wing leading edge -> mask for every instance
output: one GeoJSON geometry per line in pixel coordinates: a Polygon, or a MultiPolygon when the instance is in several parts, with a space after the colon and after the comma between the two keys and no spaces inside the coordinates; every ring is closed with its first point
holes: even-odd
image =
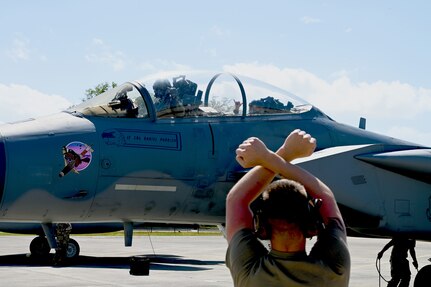
{"type": "Polygon", "coordinates": [[[378,167],[421,181],[428,183],[431,183],[431,149],[414,149],[410,150],[406,150],[386,152],[381,153],[357,155],[355,158],[371,164],[378,167]]]}

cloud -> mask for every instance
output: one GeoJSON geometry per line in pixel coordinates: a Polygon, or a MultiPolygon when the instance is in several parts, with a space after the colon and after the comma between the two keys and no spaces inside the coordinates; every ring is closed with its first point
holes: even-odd
{"type": "Polygon", "coordinates": [[[36,117],[59,112],[68,108],[73,104],[61,96],[57,95],[48,95],[24,85],[11,84],[7,85],[0,83],[0,101],[3,105],[0,105],[0,122],[8,122],[26,119],[32,117],[36,117]]]}
{"type": "Polygon", "coordinates": [[[259,79],[284,89],[297,95],[320,108],[331,117],[341,122],[357,126],[360,117],[365,117],[378,132],[399,138],[412,141],[416,139],[419,143],[431,145],[431,132],[425,123],[431,113],[431,90],[396,81],[387,82],[383,81],[367,82],[353,82],[345,73],[333,74],[331,82],[320,78],[312,73],[302,69],[280,68],[273,65],[263,65],[256,63],[241,63],[223,67],[227,71],[259,79]]]}
{"type": "Polygon", "coordinates": [[[220,27],[216,25],[214,25],[211,29],[211,33],[219,37],[223,38],[230,37],[231,35],[231,31],[228,29],[223,29],[220,27]]]}
{"type": "Polygon", "coordinates": [[[317,18],[315,18],[308,16],[304,16],[299,20],[305,24],[316,24],[321,22],[321,20],[317,18]]]}
{"type": "Polygon", "coordinates": [[[29,60],[31,51],[29,47],[29,40],[21,38],[15,38],[13,41],[12,46],[8,51],[7,53],[9,57],[15,61],[22,61],[29,60]]]}
{"type": "Polygon", "coordinates": [[[418,88],[408,84],[397,81],[388,82],[378,81],[371,83],[364,82],[356,83],[352,82],[346,73],[341,73],[332,81],[326,81],[307,71],[300,69],[280,68],[270,65],[260,65],[255,63],[253,64],[238,64],[231,66],[226,66],[225,69],[233,72],[251,76],[268,82],[292,92],[319,106],[324,107],[328,112],[341,113],[356,113],[360,114],[365,112],[369,115],[374,117],[381,118],[390,117],[396,113],[400,118],[411,119],[419,114],[431,112],[431,90],[422,88],[418,88]]]}
{"type": "Polygon", "coordinates": [[[124,53],[120,51],[112,51],[111,47],[105,43],[102,39],[94,38],[91,45],[90,51],[85,57],[88,62],[93,63],[98,63],[110,66],[113,70],[117,71],[124,70],[126,66],[126,57],[124,53]]]}
{"type": "Polygon", "coordinates": [[[205,53],[206,54],[211,57],[213,57],[211,58],[217,57],[218,53],[217,54],[217,49],[215,48],[210,48],[208,49],[207,49],[204,51],[205,53]]]}

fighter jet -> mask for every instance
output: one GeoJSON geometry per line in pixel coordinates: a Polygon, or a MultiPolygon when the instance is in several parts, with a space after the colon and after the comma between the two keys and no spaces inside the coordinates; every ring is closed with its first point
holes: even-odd
{"type": "Polygon", "coordinates": [[[120,223],[125,231],[125,244],[131,246],[134,226],[138,223],[207,224],[223,226],[225,219],[225,198],[230,188],[247,172],[235,161],[235,150],[242,141],[251,136],[259,137],[273,150],[277,149],[292,130],[300,128],[317,138],[317,152],[311,157],[295,162],[314,173],[331,187],[339,204],[351,235],[367,237],[392,235],[402,233],[417,239],[431,240],[431,148],[367,131],[363,120],[359,128],[338,123],[316,107],[281,89],[251,78],[225,73],[209,75],[205,73],[175,74],[168,73],[138,81],[128,82],[58,114],[0,125],[0,221],[4,224],[26,224],[40,226],[44,234],[33,242],[33,250],[48,250],[46,239],[51,249],[56,245],[53,229],[57,223],[88,224],[96,229],[97,224],[117,229],[120,223]]]}

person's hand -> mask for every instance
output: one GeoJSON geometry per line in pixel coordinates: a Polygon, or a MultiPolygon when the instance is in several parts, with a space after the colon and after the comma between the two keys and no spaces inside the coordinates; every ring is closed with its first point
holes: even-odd
{"type": "Polygon", "coordinates": [[[287,161],[291,161],[295,159],[310,156],[314,151],[316,147],[316,139],[312,137],[304,131],[297,129],[292,131],[286,139],[282,146],[278,149],[277,154],[279,155],[287,161]]]}
{"type": "Polygon", "coordinates": [[[272,153],[261,140],[255,137],[251,137],[246,140],[241,144],[239,146],[236,150],[236,159],[241,166],[245,168],[255,167],[253,166],[261,165],[266,157],[271,153],[272,153]]]}
{"type": "Polygon", "coordinates": [[[235,101],[234,99],[234,114],[238,114],[239,113],[239,109],[242,105],[243,104],[239,101],[235,101]]]}
{"type": "Polygon", "coordinates": [[[238,101],[235,101],[234,99],[234,103],[235,109],[239,109],[242,105],[242,102],[238,101]]]}

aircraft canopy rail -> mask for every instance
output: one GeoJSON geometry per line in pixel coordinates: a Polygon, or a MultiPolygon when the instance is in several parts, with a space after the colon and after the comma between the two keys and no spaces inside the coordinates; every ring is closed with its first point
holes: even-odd
{"type": "Polygon", "coordinates": [[[246,77],[241,77],[228,73],[211,74],[205,73],[192,73],[188,76],[176,73],[154,76],[136,82],[128,82],[69,109],[68,112],[77,112],[87,116],[123,118],[148,118],[154,120],[158,118],[183,118],[206,117],[250,117],[281,114],[285,115],[302,113],[310,111],[312,107],[300,98],[286,91],[266,83],[246,77]]]}

